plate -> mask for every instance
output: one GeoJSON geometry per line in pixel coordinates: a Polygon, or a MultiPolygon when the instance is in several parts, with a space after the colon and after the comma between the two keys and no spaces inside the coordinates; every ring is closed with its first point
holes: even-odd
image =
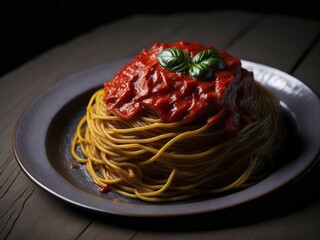
{"type": "Polygon", "coordinates": [[[104,193],[99,193],[98,189],[79,163],[77,168],[71,168],[72,164],[76,164],[70,153],[71,140],[78,122],[85,111],[87,103],[94,91],[103,87],[103,83],[113,78],[114,74],[131,59],[122,59],[99,65],[64,79],[51,87],[35,100],[23,114],[17,124],[13,138],[13,147],[16,158],[20,166],[27,176],[39,186],[50,193],[67,202],[82,208],[96,212],[120,216],[143,217],[165,217],[191,215],[214,212],[219,210],[231,208],[255,200],[282,188],[304,174],[315,162],[319,155],[320,137],[320,102],[318,97],[305,85],[297,79],[279,70],[263,65],[247,61],[242,61],[244,67],[254,72],[256,80],[276,93],[279,97],[287,117],[287,121],[292,135],[282,156],[286,161],[270,176],[250,188],[218,197],[209,196],[171,203],[149,203],[138,200],[125,198],[112,192],[104,193]],[[122,202],[113,202],[114,198],[119,198],[122,202]]]}

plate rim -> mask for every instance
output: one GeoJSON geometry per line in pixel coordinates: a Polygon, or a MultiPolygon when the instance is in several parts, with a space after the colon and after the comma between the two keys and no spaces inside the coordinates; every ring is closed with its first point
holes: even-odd
{"type": "MultiPolygon", "coordinates": [[[[122,66],[132,58],[125,58],[116,60],[97,65],[83,70],[53,84],[49,87],[41,94],[32,101],[22,113],[15,125],[12,140],[13,150],[16,160],[23,171],[36,185],[53,195],[73,205],[89,210],[105,214],[111,214],[120,216],[141,217],[171,217],[200,214],[227,209],[250,202],[267,195],[280,189],[297,180],[309,171],[316,163],[320,153],[320,146],[317,151],[304,167],[293,176],[278,186],[261,192],[253,195],[249,193],[252,187],[221,197],[204,200],[198,202],[176,203],[172,205],[155,204],[147,205],[149,204],[115,203],[83,191],[79,195],[84,197],[83,201],[79,202],[79,199],[73,199],[68,195],[62,194],[39,180],[39,176],[34,176],[25,165],[25,160],[21,155],[18,144],[18,135],[23,122],[26,117],[37,103],[42,98],[48,93],[54,91],[54,89],[64,85],[70,81],[84,75],[90,74],[110,68],[110,66],[118,65],[122,66]],[[239,194],[241,196],[249,195],[249,198],[235,201],[229,201],[229,204],[223,204],[225,199],[229,199],[232,194],[236,198],[239,194]],[[101,201],[104,201],[105,208],[101,201]],[[92,204],[92,202],[97,204],[92,204]]],[[[318,97],[305,83],[290,75],[278,69],[258,63],[242,60],[243,66],[251,66],[265,69],[276,73],[281,76],[292,79],[302,85],[304,90],[317,97],[318,97]]],[[[58,180],[67,186],[73,194],[80,190],[74,186],[65,179],[57,172],[53,170],[58,180]]],[[[259,190],[259,186],[264,180],[253,186],[259,190]]],[[[54,169],[47,157],[46,162],[54,169]]],[[[318,108],[320,105],[320,100],[318,99],[318,108]]],[[[91,88],[98,87],[93,85],[91,88]]],[[[55,114],[61,109],[60,107],[55,114]]],[[[103,82],[99,84],[103,86],[103,82]]],[[[80,92],[79,95],[84,92],[80,92]]]]}

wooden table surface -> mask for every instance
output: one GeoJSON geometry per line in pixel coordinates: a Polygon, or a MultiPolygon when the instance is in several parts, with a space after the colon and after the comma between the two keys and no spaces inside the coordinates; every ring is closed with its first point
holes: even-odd
{"type": "MultiPolygon", "coordinates": [[[[51,85],[70,75],[95,65],[116,59],[133,56],[145,48],[150,48],[155,41],[171,43],[183,39],[191,42],[195,41],[212,45],[219,49],[225,49],[237,57],[275,67],[296,77],[308,85],[316,94],[320,95],[320,21],[277,15],[269,15],[229,10],[227,11],[170,15],[136,15],[108,24],[100,26],[61,45],[55,47],[26,63],[0,79],[0,136],[1,140],[0,151],[0,239],[122,239],[126,240],[151,239],[155,240],[172,239],[320,239],[320,196],[319,192],[320,168],[318,164],[303,178],[279,193],[226,212],[180,219],[129,219],[91,213],[71,206],[44,191],[34,184],[20,169],[14,156],[12,146],[12,137],[15,125],[19,117],[29,104],[47,88],[51,85]]],[[[20,53],[12,52],[13,56],[20,53]]]]}

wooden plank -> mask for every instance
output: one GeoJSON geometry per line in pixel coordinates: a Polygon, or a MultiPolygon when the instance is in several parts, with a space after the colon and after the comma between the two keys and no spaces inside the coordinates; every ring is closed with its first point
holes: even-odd
{"type": "MultiPolygon", "coordinates": [[[[213,222],[209,223],[205,222],[206,226],[212,225],[212,227],[207,230],[193,231],[174,231],[174,230],[170,232],[166,231],[151,232],[145,231],[139,231],[132,240],[146,240],[150,239],[155,240],[179,240],[194,239],[209,240],[214,239],[221,240],[226,239],[238,240],[242,239],[277,240],[290,239],[294,240],[305,239],[318,239],[320,235],[320,230],[317,223],[320,221],[319,209],[319,205],[315,204],[306,207],[303,211],[298,211],[294,213],[282,216],[275,219],[271,219],[260,222],[256,222],[249,225],[245,225],[234,227],[216,229],[216,225],[220,223],[213,222]],[[306,215],[310,217],[305,218],[306,215]]],[[[234,221],[231,218],[230,221],[234,221]]]]}
{"type": "Polygon", "coordinates": [[[290,72],[298,59],[310,45],[319,33],[320,29],[320,24],[318,21],[314,21],[277,15],[273,15],[270,17],[266,18],[258,24],[253,27],[250,31],[242,37],[232,46],[228,50],[235,56],[248,60],[268,65],[277,68],[286,72],[290,72]]]}
{"type": "Polygon", "coordinates": [[[23,185],[27,188],[21,192],[20,188],[17,189],[12,187],[10,189],[3,199],[1,199],[2,204],[9,204],[9,206],[2,206],[0,239],[71,239],[78,234],[90,223],[90,219],[82,217],[79,213],[60,201],[59,202],[54,198],[41,190],[30,183],[26,184],[23,182],[29,182],[29,181],[22,172],[16,178],[13,186],[23,185]],[[6,201],[11,200],[12,202],[6,201]]]}
{"type": "Polygon", "coordinates": [[[117,222],[108,221],[108,217],[104,218],[101,218],[101,220],[97,220],[95,219],[91,225],[76,239],[79,240],[83,240],[92,239],[96,240],[115,239],[120,239],[118,240],[127,239],[134,239],[134,236],[136,232],[137,231],[133,229],[129,229],[121,226],[121,223],[117,222]],[[107,219],[104,222],[103,219],[107,219]]]}
{"type": "Polygon", "coordinates": [[[206,45],[211,45],[218,49],[223,49],[227,47],[231,41],[235,39],[244,32],[248,28],[257,22],[257,21],[264,16],[262,15],[249,12],[247,13],[236,11],[229,10],[225,11],[214,12],[209,14],[200,13],[202,14],[194,14],[189,17],[188,22],[184,23],[175,33],[165,39],[170,42],[173,42],[181,40],[185,40],[191,42],[199,42],[206,45]]]}
{"type": "Polygon", "coordinates": [[[293,75],[305,83],[319,96],[320,96],[320,82],[319,78],[320,74],[320,66],[319,68],[320,60],[320,40],[318,40],[314,46],[310,48],[310,50],[301,63],[293,73],[293,75]]]}

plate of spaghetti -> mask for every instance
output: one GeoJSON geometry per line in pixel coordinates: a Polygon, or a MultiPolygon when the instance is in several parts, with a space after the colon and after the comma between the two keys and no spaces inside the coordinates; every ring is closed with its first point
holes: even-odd
{"type": "Polygon", "coordinates": [[[27,175],[40,187],[71,204],[102,213],[140,217],[162,217],[197,214],[225,209],[249,202],[282,188],[304,174],[315,162],[319,155],[320,127],[313,122],[320,122],[320,102],[318,97],[301,81],[279,70],[263,65],[235,58],[227,52],[197,43],[180,41],[172,44],[155,43],[150,50],[144,49],[132,59],[122,59],[97,66],[74,75],[54,85],[37,98],[23,114],[16,127],[13,139],[14,152],[20,166],[27,175]]]}

